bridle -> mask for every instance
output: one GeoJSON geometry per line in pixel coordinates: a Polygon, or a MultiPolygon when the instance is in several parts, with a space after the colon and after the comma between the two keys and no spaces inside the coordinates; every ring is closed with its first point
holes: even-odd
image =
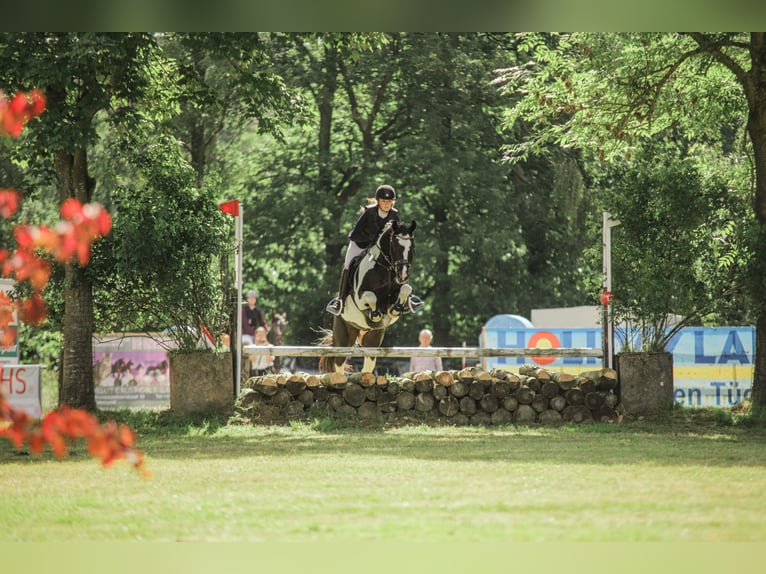
{"type": "Polygon", "coordinates": [[[378,257],[375,258],[376,263],[385,269],[390,274],[394,275],[395,281],[398,285],[406,284],[409,278],[409,273],[403,278],[401,273],[403,268],[410,265],[410,261],[404,258],[395,260],[387,254],[391,253],[394,241],[396,237],[400,237],[401,235],[394,233],[392,224],[387,224],[387,226],[381,234],[375,244],[378,248],[378,257]],[[381,246],[381,241],[387,235],[389,239],[389,244],[388,253],[385,252],[381,246]],[[384,263],[379,262],[379,257],[383,257],[384,263]]]}

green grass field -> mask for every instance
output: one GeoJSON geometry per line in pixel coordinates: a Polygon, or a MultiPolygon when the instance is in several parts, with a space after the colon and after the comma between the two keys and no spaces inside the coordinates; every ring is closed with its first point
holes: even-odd
{"type": "Polygon", "coordinates": [[[728,412],[679,410],[661,420],[542,428],[459,428],[415,426],[399,428],[339,426],[328,420],[285,427],[228,426],[225,420],[175,420],[167,413],[111,413],[135,427],[153,477],[143,480],[126,462],[104,470],[77,442],[66,460],[20,454],[6,441],[0,442],[0,541],[97,541],[438,542],[567,541],[634,542],[766,541],[766,427],[762,424],[738,424],[728,412]]]}

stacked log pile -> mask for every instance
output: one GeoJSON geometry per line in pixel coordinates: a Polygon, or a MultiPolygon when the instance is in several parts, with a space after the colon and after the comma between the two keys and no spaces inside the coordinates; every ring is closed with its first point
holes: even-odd
{"type": "Polygon", "coordinates": [[[437,423],[460,425],[538,424],[551,425],[569,422],[578,423],[597,421],[612,422],[621,420],[622,409],[616,392],[618,374],[612,369],[600,369],[576,375],[547,370],[535,365],[521,365],[516,373],[504,370],[485,371],[479,368],[449,371],[407,373],[403,376],[394,378],[365,373],[316,375],[301,373],[290,375],[270,375],[251,378],[245,385],[236,405],[239,416],[253,423],[276,424],[292,420],[331,417],[364,421],[431,421],[437,423]]]}

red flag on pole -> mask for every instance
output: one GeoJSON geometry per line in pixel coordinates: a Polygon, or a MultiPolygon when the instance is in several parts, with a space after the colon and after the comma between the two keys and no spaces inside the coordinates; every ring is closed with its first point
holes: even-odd
{"type": "Polygon", "coordinates": [[[233,200],[220,204],[219,206],[222,212],[230,214],[234,216],[239,216],[239,200],[233,200]]]}

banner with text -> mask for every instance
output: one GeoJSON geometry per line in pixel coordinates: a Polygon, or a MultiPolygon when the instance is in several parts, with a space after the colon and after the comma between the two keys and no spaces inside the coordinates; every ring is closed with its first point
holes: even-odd
{"type": "MultiPolygon", "coordinates": [[[[679,331],[668,344],[667,350],[673,354],[675,399],[678,404],[696,407],[731,407],[750,397],[754,365],[755,327],[687,327],[679,331]]],[[[564,329],[511,329],[485,328],[481,346],[488,348],[602,348],[602,332],[600,328],[564,329]]],[[[531,362],[555,370],[576,373],[601,368],[602,359],[590,357],[533,357],[529,358],[487,358],[486,368],[503,368],[512,369],[518,365],[531,362]]],[[[616,337],[615,346],[617,354],[621,349],[620,337],[616,337]]]]}
{"type": "Polygon", "coordinates": [[[26,412],[31,418],[38,419],[42,417],[41,382],[41,365],[24,365],[0,364],[0,385],[11,406],[17,410],[26,412]]]}

